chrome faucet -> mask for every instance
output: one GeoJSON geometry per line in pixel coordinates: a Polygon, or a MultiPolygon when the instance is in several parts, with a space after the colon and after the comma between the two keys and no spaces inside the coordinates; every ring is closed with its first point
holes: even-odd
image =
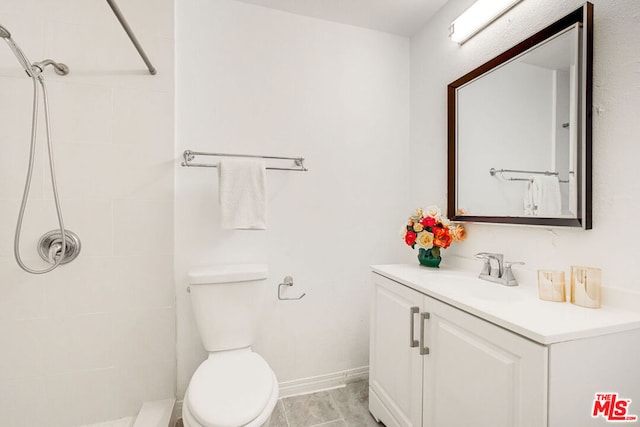
{"type": "Polygon", "coordinates": [[[514,286],[518,285],[517,281],[512,271],[511,266],[525,263],[519,262],[504,261],[504,254],[481,252],[475,255],[475,258],[485,260],[479,278],[485,280],[501,284],[507,286],[514,286]]]}

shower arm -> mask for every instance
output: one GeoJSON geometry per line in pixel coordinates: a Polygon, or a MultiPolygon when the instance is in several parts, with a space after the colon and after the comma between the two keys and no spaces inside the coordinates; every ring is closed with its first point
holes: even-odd
{"type": "Polygon", "coordinates": [[[32,66],[38,67],[42,72],[46,66],[50,65],[53,66],[54,70],[58,75],[63,76],[69,74],[69,67],[63,63],[59,63],[53,60],[49,59],[45,59],[45,60],[35,63],[32,66]]]}
{"type": "Polygon", "coordinates": [[[115,2],[115,0],[106,0],[109,5],[127,34],[146,65],[151,75],[156,75],[156,69],[151,63],[148,57],[138,41],[131,28],[124,17],[121,11],[115,2]]]}

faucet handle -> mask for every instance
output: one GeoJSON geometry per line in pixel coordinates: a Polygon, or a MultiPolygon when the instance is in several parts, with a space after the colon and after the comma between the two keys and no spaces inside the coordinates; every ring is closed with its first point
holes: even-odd
{"type": "Polygon", "coordinates": [[[480,252],[475,255],[476,260],[477,259],[485,261],[484,262],[480,275],[490,275],[491,269],[490,260],[489,255],[491,254],[484,252],[480,252]]]}
{"type": "Polygon", "coordinates": [[[514,286],[518,285],[518,284],[517,280],[513,274],[512,268],[512,265],[523,265],[526,263],[522,262],[505,261],[504,264],[505,266],[503,276],[504,281],[507,286],[514,286]]]}
{"type": "Polygon", "coordinates": [[[517,261],[504,261],[505,268],[509,268],[513,265],[525,265],[525,262],[517,261]]]}

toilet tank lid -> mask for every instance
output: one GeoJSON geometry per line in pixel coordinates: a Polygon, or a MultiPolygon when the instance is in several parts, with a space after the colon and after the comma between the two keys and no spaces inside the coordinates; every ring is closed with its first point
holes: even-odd
{"type": "Polygon", "coordinates": [[[204,284],[227,283],[266,279],[268,275],[268,266],[264,264],[236,264],[232,265],[216,265],[197,268],[188,272],[189,284],[204,284]]]}

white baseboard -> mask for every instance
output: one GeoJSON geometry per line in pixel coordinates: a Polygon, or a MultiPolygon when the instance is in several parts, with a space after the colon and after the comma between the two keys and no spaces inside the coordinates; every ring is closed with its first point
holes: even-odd
{"type": "Polygon", "coordinates": [[[304,378],[280,383],[280,398],[303,394],[306,394],[343,386],[348,383],[368,379],[369,369],[368,365],[363,367],[312,377],[304,378]]]}
{"type": "MultiPolygon", "coordinates": [[[[279,384],[279,398],[288,397],[296,395],[307,394],[329,389],[341,387],[349,383],[355,382],[368,379],[369,371],[369,366],[363,367],[312,377],[283,382],[279,384]]],[[[178,400],[176,404],[174,412],[181,419],[183,400],[178,400]]]]}

